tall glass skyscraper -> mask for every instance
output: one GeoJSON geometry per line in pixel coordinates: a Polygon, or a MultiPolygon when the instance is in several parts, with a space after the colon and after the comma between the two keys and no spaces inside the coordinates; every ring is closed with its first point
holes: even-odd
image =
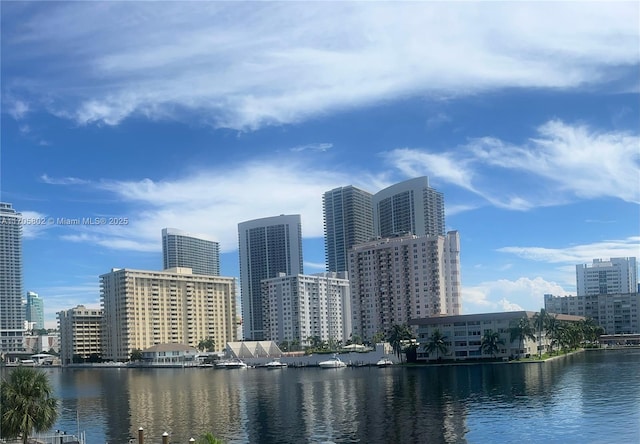
{"type": "Polygon", "coordinates": [[[445,235],[445,215],[443,194],[429,187],[428,177],[423,176],[398,183],[380,191],[373,196],[374,227],[376,234],[382,237],[391,237],[401,235],[412,234],[420,236],[445,235]]]}
{"type": "Polygon", "coordinates": [[[189,233],[173,228],[164,228],[162,231],[163,261],[164,269],[179,267],[191,268],[193,274],[215,276],[219,276],[220,272],[219,249],[219,243],[212,240],[203,235],[198,235],[189,233]]]}
{"type": "Polygon", "coordinates": [[[25,317],[24,307],[22,303],[23,287],[22,229],[22,216],[12,208],[12,204],[0,203],[0,352],[15,352],[23,350],[24,323],[25,317]]]}
{"type": "Polygon", "coordinates": [[[27,292],[26,305],[26,311],[25,313],[27,322],[33,323],[33,329],[44,329],[44,312],[43,301],[36,292],[27,292]]]}
{"type": "Polygon", "coordinates": [[[327,191],[323,196],[323,205],[325,240],[325,254],[328,271],[335,272],[347,271],[348,263],[348,250],[354,245],[369,241],[374,236],[372,198],[372,194],[368,192],[352,186],[346,186],[327,191]]]}
{"type": "Polygon", "coordinates": [[[302,238],[301,219],[300,215],[282,215],[243,222],[238,225],[239,239],[239,251],[243,331],[244,340],[264,340],[263,304],[261,290],[261,280],[276,277],[281,273],[288,275],[303,274],[302,238]]]}

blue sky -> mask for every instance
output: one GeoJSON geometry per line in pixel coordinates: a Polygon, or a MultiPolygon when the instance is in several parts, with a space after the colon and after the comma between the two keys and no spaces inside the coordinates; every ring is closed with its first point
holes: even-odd
{"type": "Polygon", "coordinates": [[[27,217],[64,218],[103,217],[128,218],[128,225],[25,227],[24,253],[25,289],[43,296],[48,326],[55,326],[55,312],[80,304],[99,306],[98,276],[115,267],[161,269],[160,229],[167,226],[210,235],[221,242],[221,274],[238,277],[237,224],[242,221],[281,214],[302,214],[305,273],[324,270],[322,192],[349,183],[374,192],[399,181],[425,174],[445,198],[447,228],[460,231],[464,313],[541,308],[544,293],[575,294],[575,264],[602,258],[640,255],[640,39],[638,3],[521,3],[209,2],[2,2],[1,200],[12,204],[27,217]]]}

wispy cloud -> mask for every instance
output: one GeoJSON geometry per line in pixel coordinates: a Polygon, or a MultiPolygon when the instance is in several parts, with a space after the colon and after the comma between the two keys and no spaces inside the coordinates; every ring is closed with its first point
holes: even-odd
{"type": "Polygon", "coordinates": [[[133,114],[155,118],[183,118],[222,127],[250,129],[266,125],[296,122],[325,113],[413,95],[437,97],[471,94],[509,87],[572,88],[601,84],[625,75],[627,69],[638,65],[638,6],[635,2],[597,3],[503,3],[479,4],[432,2],[393,3],[319,2],[313,4],[265,2],[241,4],[196,1],[187,8],[167,2],[160,8],[148,2],[62,3],[18,5],[3,5],[3,61],[39,67],[3,77],[4,91],[28,100],[14,101],[13,115],[23,116],[29,107],[41,107],[82,124],[94,122],[115,125],[133,114]]]}
{"type": "Polygon", "coordinates": [[[291,148],[290,151],[295,152],[310,151],[321,152],[325,152],[333,147],[333,143],[315,143],[311,144],[301,145],[291,148]]]}
{"type": "Polygon", "coordinates": [[[604,197],[612,197],[640,204],[640,189],[638,185],[640,166],[640,136],[626,132],[596,130],[581,124],[573,125],[557,120],[553,120],[540,125],[536,135],[519,146],[491,137],[484,137],[471,140],[468,144],[446,153],[435,153],[425,149],[398,148],[387,154],[388,161],[409,177],[425,174],[435,181],[452,184],[476,194],[494,206],[516,210],[527,210],[534,207],[555,205],[578,199],[590,199],[604,197]],[[514,182],[509,174],[517,174],[518,180],[514,182]],[[494,174],[497,169],[501,174],[494,174]]]}
{"type": "Polygon", "coordinates": [[[595,258],[601,258],[608,259],[612,257],[640,257],[640,237],[636,236],[618,240],[606,240],[587,244],[571,246],[564,248],[524,247],[516,246],[504,247],[496,250],[500,252],[514,254],[525,259],[551,263],[567,263],[571,264],[584,263],[589,263],[595,258]]]}
{"type": "MultiPolygon", "coordinates": [[[[112,194],[130,214],[120,214],[128,219],[128,224],[119,226],[79,226],[67,227],[71,232],[64,233],[64,239],[76,242],[85,242],[113,249],[144,251],[157,251],[159,231],[165,227],[176,227],[187,231],[206,234],[220,242],[222,251],[232,251],[237,249],[237,224],[242,221],[278,214],[302,214],[303,234],[306,238],[320,237],[324,234],[321,197],[323,193],[339,184],[353,184],[362,188],[377,191],[375,176],[363,173],[361,179],[354,179],[354,171],[347,172],[331,171],[302,165],[290,160],[274,159],[269,161],[248,163],[227,167],[223,170],[209,169],[168,180],[154,180],[120,181],[104,180],[91,183],[89,187],[112,194]]],[[[48,183],[59,185],[83,185],[85,181],[74,178],[54,179],[47,177],[48,183]]]]}
{"type": "Polygon", "coordinates": [[[46,174],[40,175],[40,180],[46,184],[55,185],[78,185],[89,184],[90,181],[74,177],[53,178],[46,174]]]}
{"type": "MultiPolygon", "coordinates": [[[[16,120],[22,120],[25,116],[30,110],[30,108],[27,102],[20,100],[7,100],[5,108],[10,115],[16,120]]],[[[23,125],[20,129],[22,133],[22,128],[26,128],[28,133],[28,125],[23,125]]]]}

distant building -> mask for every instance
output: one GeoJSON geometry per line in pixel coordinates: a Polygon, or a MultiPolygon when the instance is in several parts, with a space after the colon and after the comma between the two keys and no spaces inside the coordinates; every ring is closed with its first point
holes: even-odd
{"type": "Polygon", "coordinates": [[[333,272],[347,271],[348,261],[348,250],[354,245],[365,242],[370,241],[374,235],[372,197],[371,193],[352,186],[344,186],[325,192],[323,196],[323,206],[325,241],[325,254],[328,271],[333,272]]]}
{"type": "Polygon", "coordinates": [[[142,360],[145,365],[160,366],[194,366],[198,364],[196,358],[198,354],[198,350],[194,347],[182,344],[173,343],[155,345],[142,351],[142,360]]]}
{"type": "Polygon", "coordinates": [[[431,188],[427,177],[418,177],[391,186],[376,193],[372,199],[374,218],[374,229],[377,235],[383,238],[409,234],[421,236],[445,235],[445,214],[443,194],[431,188]]]}
{"type": "Polygon", "coordinates": [[[456,231],[451,231],[445,236],[417,236],[413,235],[377,240],[354,246],[349,253],[349,262],[351,293],[351,309],[353,334],[370,341],[376,333],[387,333],[394,324],[404,324],[413,319],[444,315],[455,315],[460,313],[460,287],[459,236],[456,231]]]}
{"type": "Polygon", "coordinates": [[[545,308],[548,312],[582,316],[594,319],[597,324],[603,328],[608,335],[631,334],[640,334],[640,292],[620,294],[598,294],[583,296],[554,296],[550,294],[544,294],[545,308]]]}
{"type": "Polygon", "coordinates": [[[618,294],[633,293],[637,291],[638,284],[636,258],[634,257],[626,257],[622,258],[612,258],[608,261],[600,259],[594,259],[592,264],[576,264],[577,294],[579,296],[606,294],[618,294]]]}
{"type": "Polygon", "coordinates": [[[262,289],[265,333],[266,339],[279,343],[296,341],[301,345],[308,345],[308,338],[316,336],[323,341],[347,341],[351,333],[350,296],[349,282],[346,272],[336,273],[329,272],[309,275],[286,276],[283,272],[276,278],[262,280],[262,289]]]}
{"type": "Polygon", "coordinates": [[[163,262],[164,269],[168,269],[178,267],[192,269],[193,274],[200,275],[219,276],[220,272],[219,247],[219,243],[211,239],[204,235],[193,234],[173,228],[162,228],[163,262]]]}
{"type": "Polygon", "coordinates": [[[25,311],[22,303],[23,289],[22,221],[22,215],[14,210],[10,203],[0,203],[0,353],[21,352],[24,348],[23,340],[24,332],[25,311]]]}
{"type": "Polygon", "coordinates": [[[24,348],[27,353],[47,353],[51,351],[59,354],[60,346],[60,342],[59,333],[51,333],[53,334],[37,335],[38,334],[25,335],[24,340],[24,348]]]}
{"type": "Polygon", "coordinates": [[[57,313],[60,339],[60,357],[62,365],[67,365],[76,362],[83,362],[92,357],[102,357],[102,330],[103,313],[101,309],[93,308],[87,308],[83,305],[79,305],[74,308],[57,313]]]}
{"type": "Polygon", "coordinates": [[[26,303],[26,321],[32,323],[31,329],[38,330],[45,328],[44,323],[44,312],[43,301],[36,292],[27,292],[26,303]]]}
{"type": "MultiPolygon", "coordinates": [[[[507,312],[433,317],[412,320],[410,324],[417,327],[419,345],[418,350],[418,359],[431,361],[439,358],[446,359],[460,360],[488,358],[493,356],[484,354],[481,350],[482,338],[487,330],[491,330],[498,333],[504,344],[498,351],[495,358],[505,358],[532,355],[538,352],[538,346],[540,342],[545,349],[547,345],[546,338],[526,339],[521,344],[519,340],[510,341],[510,324],[526,316],[531,320],[536,312],[524,311],[507,312]],[[428,353],[424,348],[436,329],[445,337],[445,341],[448,351],[445,357],[436,352],[428,353]]],[[[558,315],[558,321],[577,322],[585,318],[577,316],[558,315]]]]}
{"type": "Polygon", "coordinates": [[[282,215],[243,222],[238,225],[241,293],[243,328],[243,335],[245,340],[263,340],[265,335],[263,315],[263,303],[261,289],[261,280],[276,277],[281,273],[288,275],[294,275],[303,274],[302,235],[301,220],[300,215],[282,215]]]}
{"type": "Polygon", "coordinates": [[[201,340],[213,339],[217,347],[221,348],[228,342],[236,339],[236,282],[234,278],[193,274],[190,268],[174,268],[162,271],[153,271],[126,269],[114,269],[109,273],[100,276],[102,305],[104,310],[103,329],[103,358],[107,360],[126,361],[134,349],[143,350],[155,345],[167,343],[177,343],[197,347],[201,340]]]}

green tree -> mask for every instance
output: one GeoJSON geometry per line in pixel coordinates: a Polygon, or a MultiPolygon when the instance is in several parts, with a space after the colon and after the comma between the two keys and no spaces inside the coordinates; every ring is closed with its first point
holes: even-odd
{"type": "Polygon", "coordinates": [[[430,354],[434,352],[436,353],[436,360],[440,359],[440,354],[445,355],[448,353],[447,337],[442,334],[439,329],[435,329],[430,337],[424,347],[425,351],[430,354]]]}
{"type": "Polygon", "coordinates": [[[215,350],[215,341],[211,338],[201,340],[198,344],[198,350],[203,351],[210,352],[214,352],[215,350]]]}
{"type": "Polygon", "coordinates": [[[385,337],[384,333],[380,331],[376,333],[373,336],[371,341],[373,345],[384,341],[385,337]]]}
{"type": "Polygon", "coordinates": [[[130,356],[130,361],[134,362],[138,361],[142,361],[143,357],[142,351],[139,349],[133,349],[130,356]]]}
{"type": "Polygon", "coordinates": [[[541,356],[543,347],[542,344],[542,335],[543,331],[546,331],[547,322],[549,315],[545,309],[541,309],[539,313],[535,313],[533,317],[533,323],[536,330],[538,334],[538,354],[540,358],[541,356]]]}
{"type": "Polygon", "coordinates": [[[57,399],[53,397],[53,390],[46,374],[41,371],[25,367],[17,367],[0,384],[0,437],[11,439],[20,437],[23,444],[27,444],[29,435],[33,432],[43,432],[49,430],[56,422],[58,415],[57,407],[58,403],[57,399]]]}
{"type": "Polygon", "coordinates": [[[499,333],[489,329],[486,330],[482,339],[480,349],[483,354],[491,354],[491,356],[495,358],[495,356],[498,352],[501,345],[504,346],[505,345],[504,340],[502,340],[499,333]]]}
{"type": "Polygon", "coordinates": [[[391,328],[387,335],[387,340],[390,344],[395,353],[402,362],[403,342],[412,339],[413,337],[411,329],[405,324],[394,324],[391,328]]]}
{"type": "Polygon", "coordinates": [[[536,337],[535,335],[535,331],[527,315],[525,315],[519,319],[513,321],[510,326],[509,330],[510,334],[510,343],[517,339],[519,343],[518,358],[520,357],[520,353],[524,346],[524,340],[529,339],[535,341],[536,337]]]}
{"type": "Polygon", "coordinates": [[[549,350],[550,354],[553,354],[553,346],[561,343],[560,336],[562,327],[561,325],[561,321],[558,320],[556,315],[548,314],[546,321],[546,336],[549,342],[549,350]]]}

